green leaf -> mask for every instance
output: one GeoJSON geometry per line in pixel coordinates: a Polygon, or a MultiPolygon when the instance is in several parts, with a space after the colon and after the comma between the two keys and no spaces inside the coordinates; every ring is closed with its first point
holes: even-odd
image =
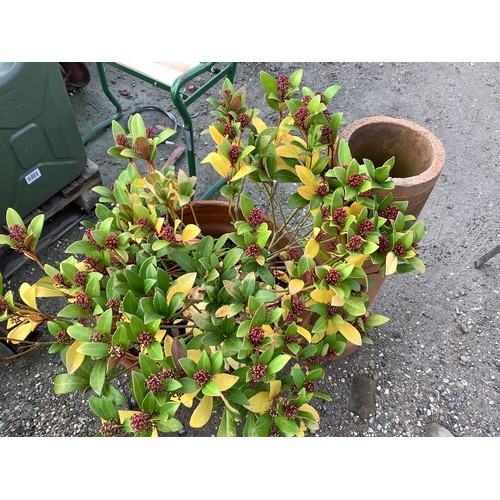
{"type": "Polygon", "coordinates": [[[297,70],[293,72],[289,79],[290,84],[295,88],[298,88],[301,82],[302,77],[303,73],[303,69],[297,69],[297,70]]]}
{"type": "Polygon", "coordinates": [[[68,318],[79,318],[85,316],[87,316],[87,313],[82,310],[81,307],[76,304],[72,304],[65,306],[58,314],[59,317],[68,318]]]}
{"type": "Polygon", "coordinates": [[[366,328],[371,328],[384,324],[390,320],[386,317],[381,315],[375,314],[370,314],[366,320],[365,325],[366,328]]]}
{"type": "Polygon", "coordinates": [[[274,179],[279,183],[289,183],[296,182],[296,183],[300,182],[300,180],[296,174],[288,170],[285,169],[281,169],[276,171],[274,175],[274,179]]]}
{"type": "Polygon", "coordinates": [[[65,394],[82,390],[86,389],[89,385],[88,380],[80,376],[73,374],[57,374],[54,379],[54,394],[65,394]]]}
{"type": "Polygon", "coordinates": [[[105,312],[100,315],[97,321],[96,330],[105,334],[108,335],[111,333],[112,324],[113,320],[113,313],[111,309],[107,309],[105,312]]]}
{"type": "Polygon", "coordinates": [[[102,395],[108,398],[116,405],[124,405],[128,403],[126,396],[119,391],[113,386],[110,383],[106,382],[104,386],[102,391],[102,395]]]}
{"type": "Polygon", "coordinates": [[[182,423],[178,420],[175,418],[170,418],[169,420],[165,421],[158,421],[156,425],[157,425],[158,431],[166,433],[170,433],[179,431],[183,429],[184,427],[182,423]]]}
{"type": "Polygon", "coordinates": [[[144,398],[141,406],[142,410],[148,413],[152,413],[156,411],[158,404],[156,399],[153,393],[152,392],[148,392],[146,396],[144,398]]]}
{"type": "Polygon", "coordinates": [[[28,227],[28,233],[33,235],[33,239],[31,247],[35,249],[37,243],[41,235],[43,229],[44,219],[44,214],[40,214],[33,218],[28,227]]]}
{"type": "Polygon", "coordinates": [[[178,360],[180,364],[188,376],[192,377],[194,374],[198,369],[198,368],[196,364],[193,360],[186,358],[182,358],[178,360]]]}
{"type": "Polygon", "coordinates": [[[351,314],[355,316],[360,316],[366,313],[366,308],[362,300],[356,297],[347,298],[343,307],[347,313],[351,314]]]}
{"type": "Polygon", "coordinates": [[[246,220],[247,219],[248,219],[249,214],[252,209],[254,208],[254,204],[252,200],[245,193],[241,193],[240,198],[240,202],[241,210],[246,220]]]}
{"type": "Polygon", "coordinates": [[[413,257],[408,259],[408,263],[414,267],[417,270],[423,273],[424,271],[425,273],[425,265],[422,260],[418,257],[413,257]]]}
{"type": "Polygon", "coordinates": [[[142,402],[147,392],[145,387],[145,383],[146,379],[144,375],[138,371],[132,371],[131,382],[132,393],[134,398],[139,406],[142,407],[142,402]]]}
{"type": "Polygon", "coordinates": [[[253,426],[252,431],[252,437],[268,437],[271,427],[272,423],[272,419],[268,413],[263,413],[257,420],[253,426]]]}
{"type": "Polygon", "coordinates": [[[105,382],[106,374],[106,370],[107,364],[105,361],[101,361],[96,363],[93,368],[89,379],[90,385],[95,392],[100,395],[102,391],[105,382]]]}
{"type": "Polygon", "coordinates": [[[82,344],[77,350],[77,351],[81,353],[89,356],[93,358],[99,358],[106,357],[108,354],[109,344],[101,342],[90,342],[82,344]]]}
{"type": "MultiPolygon", "coordinates": [[[[74,324],[67,328],[67,332],[70,337],[76,340],[84,341],[85,342],[89,342],[89,337],[94,331],[93,329],[85,327],[79,324],[74,324]]],[[[56,333],[62,328],[58,327],[56,333]]]]}
{"type": "Polygon", "coordinates": [[[283,355],[279,355],[270,362],[267,367],[266,373],[269,374],[273,374],[279,372],[286,364],[291,358],[291,356],[282,354],[283,355]]]}
{"type": "Polygon", "coordinates": [[[294,193],[288,197],[287,202],[287,207],[291,209],[301,208],[305,206],[309,203],[309,201],[303,198],[298,193],[294,193]]]}
{"type": "Polygon", "coordinates": [[[226,408],[225,408],[223,412],[222,418],[218,430],[217,437],[237,437],[237,433],[235,417],[233,413],[226,408]]]}
{"type": "Polygon", "coordinates": [[[288,437],[293,436],[299,432],[300,428],[298,424],[294,420],[286,419],[282,417],[278,416],[273,420],[283,436],[288,437]]]}
{"type": "Polygon", "coordinates": [[[220,396],[221,393],[217,386],[213,380],[211,380],[202,386],[202,393],[206,396],[220,396]]]}
{"type": "Polygon", "coordinates": [[[12,225],[17,224],[21,226],[21,227],[25,227],[23,219],[20,216],[17,211],[10,207],[8,207],[6,213],[6,222],[9,229],[12,225]]]}
{"type": "Polygon", "coordinates": [[[139,357],[139,362],[142,373],[147,379],[151,375],[160,371],[160,368],[156,362],[148,356],[140,352],[139,357]]]}
{"type": "Polygon", "coordinates": [[[196,272],[196,266],[194,260],[185,252],[177,250],[174,250],[169,253],[168,257],[180,266],[184,271],[189,273],[196,272]]]}
{"type": "Polygon", "coordinates": [[[150,357],[154,360],[160,361],[164,358],[162,345],[157,341],[155,341],[147,347],[147,352],[150,357]]]}
{"type": "Polygon", "coordinates": [[[276,79],[266,72],[264,71],[260,71],[259,76],[260,74],[260,81],[262,86],[264,90],[267,94],[274,93],[276,93],[278,89],[276,79]]]}
{"type": "Polygon", "coordinates": [[[222,267],[224,271],[228,269],[230,269],[234,267],[240,259],[244,252],[241,248],[231,248],[226,255],[223,260],[222,267]]]}

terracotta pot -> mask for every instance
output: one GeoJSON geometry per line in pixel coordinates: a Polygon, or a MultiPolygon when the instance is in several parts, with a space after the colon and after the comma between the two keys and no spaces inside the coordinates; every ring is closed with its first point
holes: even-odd
{"type": "Polygon", "coordinates": [[[394,201],[409,201],[407,213],[418,217],[438,179],[444,166],[445,158],[445,152],[442,144],[433,133],[421,126],[405,119],[398,119],[386,116],[373,116],[354,121],[346,126],[339,135],[348,142],[352,156],[359,162],[366,158],[371,160],[377,168],[394,155],[396,163],[391,171],[391,177],[395,184],[393,195],[394,201]]]}
{"type": "MultiPolygon", "coordinates": [[[[192,210],[188,207],[184,207],[183,218],[184,223],[189,224],[197,224],[200,228],[203,235],[209,235],[215,237],[219,237],[226,233],[234,232],[236,228],[232,225],[228,210],[228,203],[224,201],[214,200],[197,200],[190,203],[192,210]]],[[[283,247],[291,241],[291,235],[285,234],[279,243],[278,247],[283,247]]],[[[268,223],[269,229],[273,229],[273,222],[270,216],[264,214],[264,220],[268,223]]],[[[238,218],[244,220],[242,213],[240,212],[238,218]]]]}

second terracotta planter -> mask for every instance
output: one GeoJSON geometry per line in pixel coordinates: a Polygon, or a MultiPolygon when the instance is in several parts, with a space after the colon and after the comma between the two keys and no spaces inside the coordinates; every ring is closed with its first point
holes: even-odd
{"type": "Polygon", "coordinates": [[[433,133],[421,126],[408,120],[394,118],[386,116],[373,116],[354,121],[346,126],[339,135],[348,142],[352,155],[358,162],[362,162],[364,158],[369,159],[378,167],[394,155],[396,163],[391,171],[391,177],[395,184],[393,195],[394,201],[409,201],[407,212],[418,218],[434,187],[445,163],[445,152],[442,144],[433,133]]]}

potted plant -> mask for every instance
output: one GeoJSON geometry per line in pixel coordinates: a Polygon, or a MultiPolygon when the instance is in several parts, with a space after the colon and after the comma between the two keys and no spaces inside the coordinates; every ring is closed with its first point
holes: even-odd
{"type": "Polygon", "coordinates": [[[405,213],[407,202],[392,200],[390,173],[394,158],[377,166],[367,159],[361,163],[352,157],[347,142],[338,138],[343,113],[329,111],[328,106],[340,87],[336,84],[319,93],[301,85],[301,69],[290,76],[259,74],[267,103],[276,113],[276,123],[269,127],[258,117],[259,110],[246,107],[244,88],[236,89],[227,79],[222,85],[220,100],[211,99],[215,121],[207,130],[214,142],[214,150],[204,158],[226,181],[220,192],[225,201],[194,201],[196,179],[172,167],[156,170],[157,147],[174,132],[167,129],[156,136],[137,113],[129,119],[128,133],[116,122],[111,125],[115,144],[108,152],[128,164],[111,187],[93,188],[101,197],[96,209],[97,223],[85,222],[85,235],[66,249],[69,257],[56,265],[42,264],[36,255],[36,244],[42,230],[43,216],[36,217],[27,227],[12,208],[6,213],[10,233],[0,241],[29,256],[47,275],[33,284],[24,283],[19,289],[20,301],[15,301],[13,293],[0,290],[0,319],[8,322],[10,340],[19,341],[43,322],[54,337],[49,351],[59,353],[67,371],[55,377],[54,392],[92,391],[88,404],[103,423],[97,434],[148,436],[177,431],[183,426],[176,416],[181,405],[191,410],[190,427],[203,427],[218,409],[222,415],[218,436],[300,436],[320,423],[313,401],[330,396],[317,391],[317,383],[324,375],[323,361],[342,357],[364,343],[371,343],[369,332],[389,319],[368,311],[378,285],[372,278],[424,269],[416,248],[424,233],[424,223],[405,213]],[[130,389],[137,406],[127,410],[125,397],[112,383],[119,376],[130,376],[130,389]],[[63,306],[55,315],[44,311],[41,304],[43,297],[60,297],[63,306]],[[277,194],[278,185],[288,183],[295,191],[283,201],[277,194]],[[143,161],[148,171],[139,171],[143,161]]]}

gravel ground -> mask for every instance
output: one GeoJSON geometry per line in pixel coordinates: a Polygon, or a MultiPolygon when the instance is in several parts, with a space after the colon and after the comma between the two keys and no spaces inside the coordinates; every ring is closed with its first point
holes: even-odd
{"type": "MultiPolygon", "coordinates": [[[[304,68],[303,83],[317,91],[337,82],[343,87],[330,107],[343,111],[346,122],[372,115],[387,115],[411,120],[429,129],[442,141],[446,151],[446,166],[421,215],[428,230],[421,246],[423,259],[427,268],[425,273],[387,278],[371,310],[390,317],[390,322],[376,329],[373,335],[374,345],[361,348],[347,359],[325,365],[326,378],[319,389],[330,394],[333,401],[319,403],[320,430],[310,435],[315,437],[394,436],[399,437],[444,434],[459,437],[500,437],[500,345],[500,254],[478,269],[473,264],[478,257],[500,243],[500,200],[498,196],[500,173],[497,167],[500,135],[499,93],[500,63],[313,63],[239,63],[235,81],[236,86],[247,86],[247,105],[263,108],[262,118],[268,114],[260,97],[258,71],[262,69],[274,75],[304,68]],[[361,408],[357,403],[360,399],[366,403],[361,408]]],[[[86,405],[86,396],[79,394],[56,396],[52,390],[52,377],[63,370],[62,362],[43,347],[0,365],[0,436],[92,436],[100,423],[86,405]]],[[[167,96],[156,88],[110,69],[111,89],[124,104],[124,117],[146,104],[176,113],[167,96]]],[[[81,133],[114,110],[100,90],[94,64],[88,63],[91,74],[91,84],[70,94],[81,133]]],[[[109,185],[117,176],[120,168],[106,152],[111,136],[109,130],[86,145],[87,157],[99,165],[104,184],[109,185]]],[[[43,262],[58,261],[69,243],[82,234],[82,228],[76,227],[40,256],[43,262]]],[[[212,121],[205,102],[194,104],[196,136],[212,121]]],[[[38,277],[38,270],[28,264],[6,281],[12,287],[38,277]]],[[[201,191],[217,177],[203,165],[198,174],[201,191]]],[[[162,113],[147,111],[143,116],[153,124],[173,125],[162,113]]],[[[196,140],[199,161],[212,147],[204,136],[196,140]]],[[[216,427],[195,431],[188,429],[187,436],[212,436],[216,427]]],[[[176,145],[183,145],[183,134],[179,133],[165,153],[165,159],[176,145]]],[[[177,165],[187,169],[184,156],[177,165]]]]}

